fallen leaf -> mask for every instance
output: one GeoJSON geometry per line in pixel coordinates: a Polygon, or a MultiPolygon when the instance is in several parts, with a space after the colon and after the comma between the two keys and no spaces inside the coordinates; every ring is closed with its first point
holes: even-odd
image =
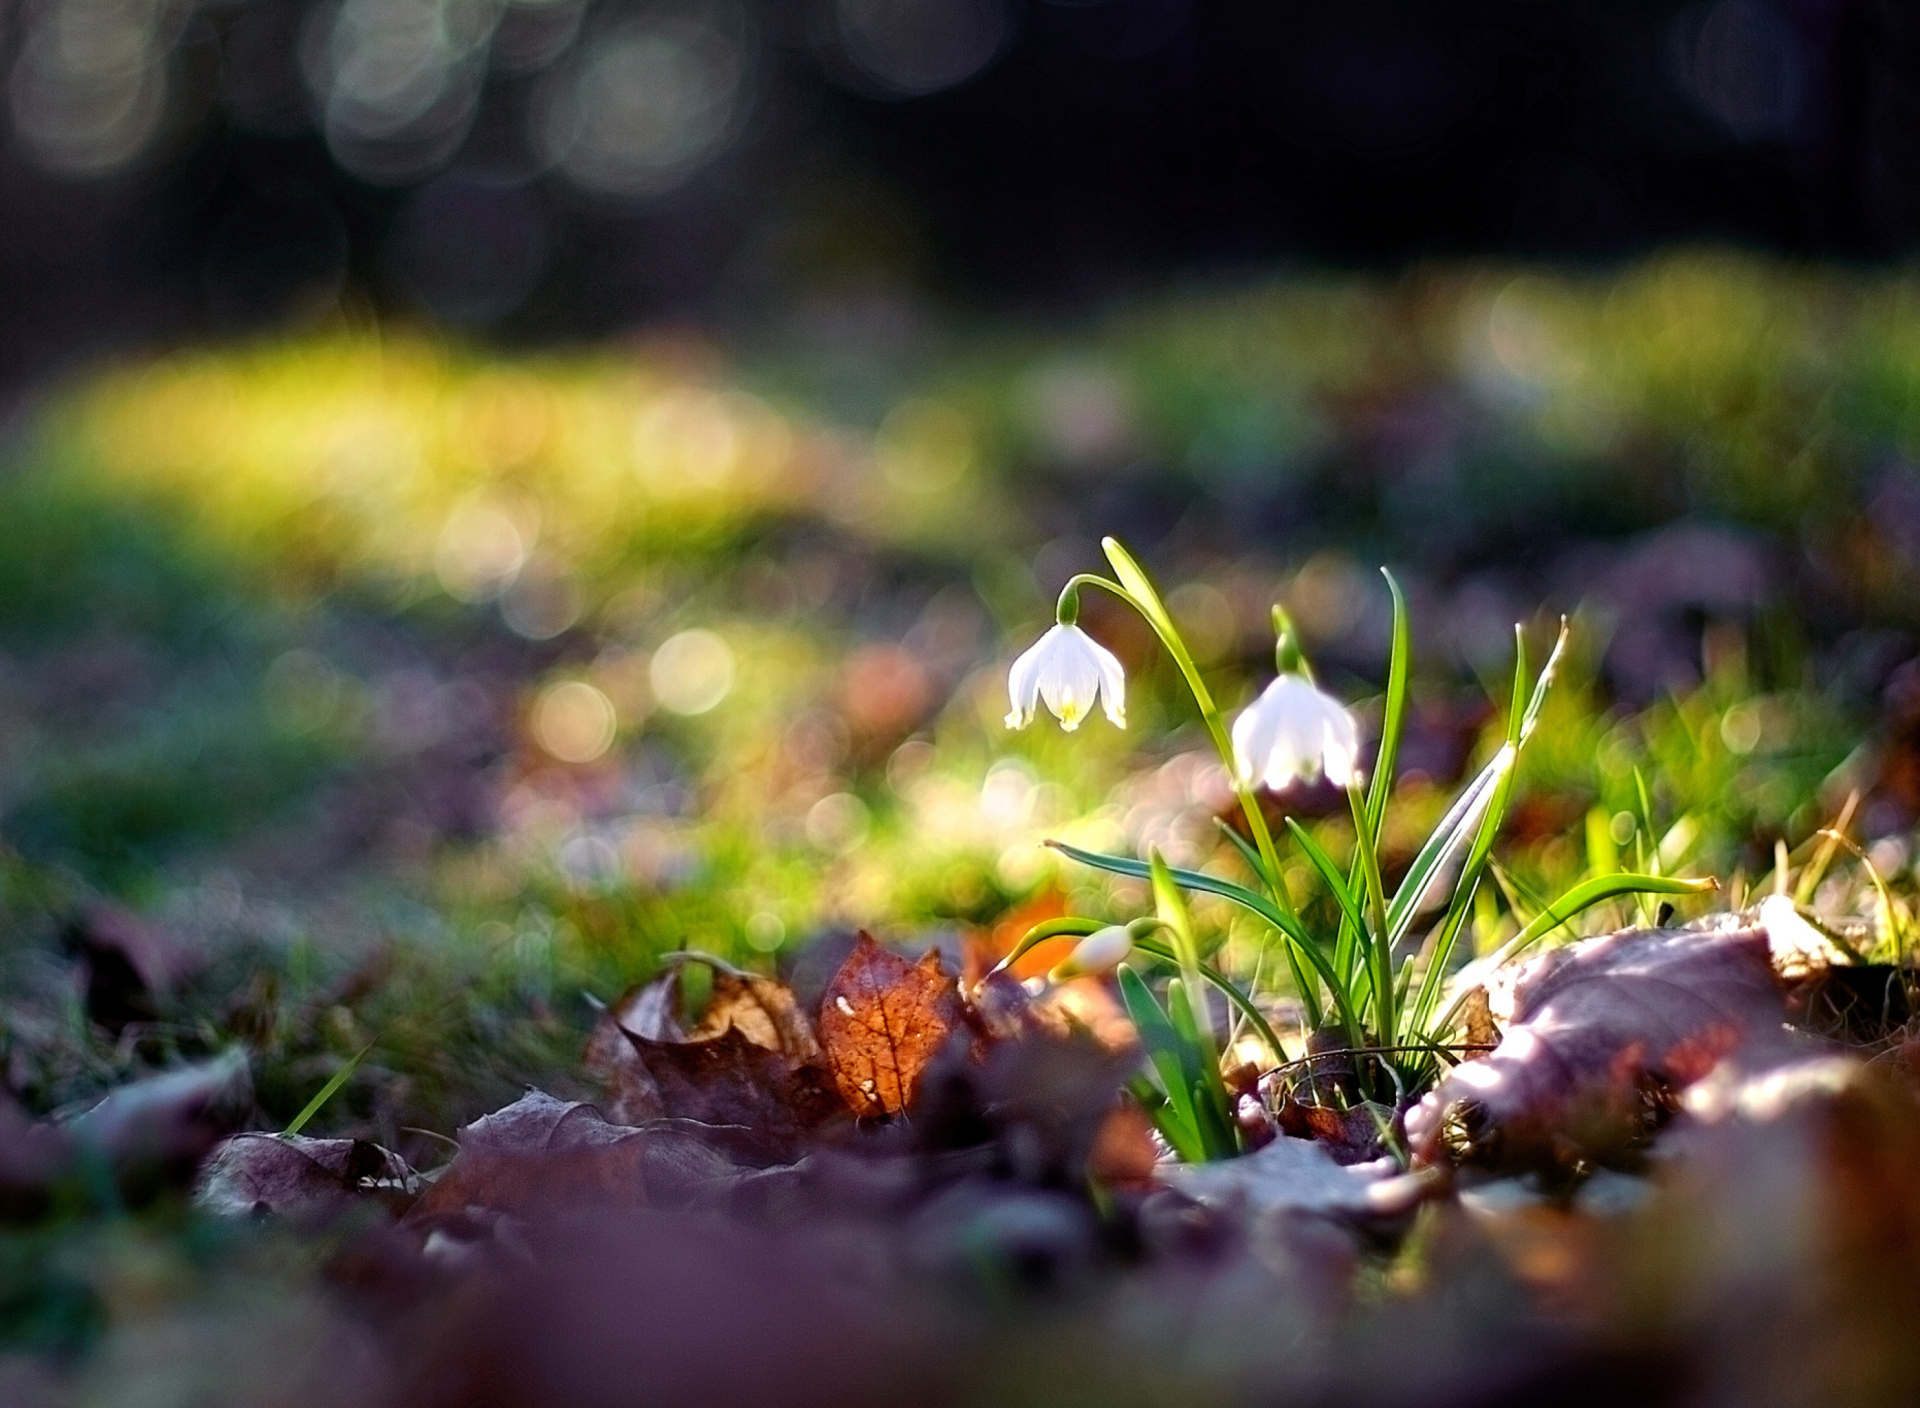
{"type": "Polygon", "coordinates": [[[1501,1032],[1493,1013],[1489,991],[1484,985],[1475,985],[1465,996],[1460,1018],[1466,1052],[1466,1059],[1476,1059],[1496,1048],[1501,1040],[1501,1032]]]}
{"type": "Polygon", "coordinates": [[[1137,1102],[1129,1100],[1111,1108],[1099,1126],[1087,1162],[1087,1174],[1107,1187],[1143,1187],[1151,1183],[1157,1164],[1157,1150],[1150,1121],[1137,1102]]]}
{"type": "Polygon", "coordinates": [[[582,1056],[583,1071],[602,1088],[604,1114],[617,1124],[636,1125],[666,1114],[657,1083],[632,1041],[633,1036],[659,1042],[678,1041],[683,1036],[673,1013],[678,991],[678,972],[668,972],[623,994],[621,998],[601,1013],[582,1056]]]}
{"type": "Polygon", "coordinates": [[[911,1104],[920,1075],[961,1021],[956,981],[943,968],[938,951],[930,951],[915,965],[887,949],[864,932],[823,995],[818,1028],[829,1068],[840,1094],[857,1115],[899,1114],[911,1104]]]}
{"type": "Polygon", "coordinates": [[[820,1065],[791,1066],[780,1053],[755,1044],[734,1027],[719,1036],[699,1041],[659,1042],[629,1033],[625,1034],[650,1085],[657,1118],[681,1119],[744,1132],[756,1149],[759,1162],[782,1162],[798,1157],[804,1135],[844,1108],[820,1065]]]}
{"type": "Polygon", "coordinates": [[[1417,1204],[1432,1181],[1428,1175],[1399,1173],[1390,1159],[1349,1166],[1338,1163],[1319,1142],[1282,1136],[1251,1154],[1205,1164],[1165,1164],[1159,1170],[1160,1181],[1196,1201],[1258,1221],[1279,1214],[1304,1213],[1366,1218],[1399,1214],[1417,1204]]]}
{"type": "Polygon", "coordinates": [[[416,1189],[415,1174],[398,1155],[368,1141],[345,1139],[319,1139],[263,1133],[243,1133],[223,1141],[203,1167],[194,1200],[205,1210],[224,1216],[244,1216],[264,1213],[327,1216],[360,1202],[368,1195],[385,1193],[409,1200],[416,1189]]]}
{"type": "Polygon", "coordinates": [[[728,1146],[762,1164],[798,1158],[802,1136],[845,1108],[833,1088],[810,1024],[785,985],[771,979],[716,969],[713,1003],[689,1033],[672,1016],[677,999],[677,970],[634,989],[601,1015],[583,1056],[584,1069],[604,1090],[603,1114],[615,1125],[638,1126],[666,1118],[731,1129],[728,1146]]]}
{"type": "Polygon", "coordinates": [[[1768,935],[1763,928],[1629,931],[1568,946],[1531,961],[1516,977],[1512,1020],[1494,1052],[1456,1067],[1405,1118],[1415,1163],[1448,1160],[1488,1167],[1563,1169],[1631,1159],[1673,1110],[1676,1095],[1734,1052],[1756,1060],[1785,1049],[1783,997],[1770,960],[1768,935]]]}
{"type": "Polygon", "coordinates": [[[0,1098],[0,1217],[31,1218],[44,1213],[56,1186],[85,1180],[93,1168],[109,1169],[121,1197],[134,1202],[145,1201],[163,1188],[188,1182],[208,1151],[252,1113],[253,1103],[246,1057],[236,1050],[220,1058],[129,1083],[114,1090],[88,1110],[62,1123],[34,1121],[10,1097],[0,1098]]]}
{"type": "MultiPolygon", "coordinates": [[[[699,1022],[687,1034],[687,1041],[695,1042],[721,1036],[732,1030],[756,1046],[779,1054],[794,1069],[820,1063],[824,1057],[812,1024],[787,985],[775,979],[716,965],[713,973],[711,998],[699,1022]]],[[[628,1031],[643,1034],[632,1024],[625,1024],[628,1031]]]]}
{"type": "Polygon", "coordinates": [[[182,1182],[191,1177],[204,1155],[253,1112],[252,1090],[246,1055],[236,1049],[219,1058],[136,1081],[112,1091],[98,1103],[63,1126],[74,1141],[103,1159],[115,1170],[125,1191],[147,1194],[163,1183],[182,1182]]]}
{"type": "Polygon", "coordinates": [[[722,1197],[741,1173],[737,1165],[695,1133],[665,1122],[638,1128],[609,1124],[591,1104],[561,1101],[540,1091],[531,1091],[519,1101],[472,1123],[460,1132],[460,1154],[414,1206],[407,1219],[413,1224],[478,1211],[497,1213],[535,1213],[568,1206],[691,1207],[722,1197]]]}
{"type": "Polygon", "coordinates": [[[1379,1158],[1386,1152],[1385,1137],[1392,1129],[1394,1111],[1391,1107],[1369,1102],[1359,1102],[1346,1110],[1300,1101],[1289,1097],[1282,1100],[1273,1117],[1281,1133],[1294,1138],[1316,1140],[1341,1165],[1364,1163],[1379,1158]]]}

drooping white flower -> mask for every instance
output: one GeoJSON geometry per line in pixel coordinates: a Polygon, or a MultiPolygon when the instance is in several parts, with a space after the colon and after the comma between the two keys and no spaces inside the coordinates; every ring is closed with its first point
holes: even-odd
{"type": "Polygon", "coordinates": [[[1092,709],[1097,696],[1108,718],[1117,727],[1125,728],[1124,695],[1125,675],[1118,659],[1073,624],[1058,623],[1014,662],[1008,679],[1011,710],[1005,722],[1009,728],[1023,728],[1031,721],[1041,700],[1068,731],[1073,731],[1092,709]]]}
{"type": "Polygon", "coordinates": [[[1336,786],[1345,787],[1357,781],[1358,727],[1345,707],[1297,673],[1280,674],[1235,720],[1231,734],[1236,766],[1242,782],[1277,789],[1296,779],[1311,780],[1323,774],[1336,786]]]}
{"type": "Polygon", "coordinates": [[[1049,977],[1053,982],[1062,982],[1072,978],[1099,975],[1110,972],[1128,957],[1134,946],[1134,934],[1127,925],[1111,925],[1096,931],[1080,940],[1064,960],[1051,970],[1049,977]]]}

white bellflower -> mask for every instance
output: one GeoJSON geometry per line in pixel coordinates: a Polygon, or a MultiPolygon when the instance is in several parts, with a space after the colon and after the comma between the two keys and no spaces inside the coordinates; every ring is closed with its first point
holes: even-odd
{"type": "Polygon", "coordinates": [[[1010,712],[1005,721],[1009,728],[1024,728],[1032,719],[1041,700],[1067,731],[1073,731],[1090,712],[1097,697],[1110,721],[1117,727],[1125,728],[1124,695],[1125,675],[1118,659],[1073,624],[1063,622],[1054,626],[1014,662],[1009,677],[1010,712]]]}
{"type": "Polygon", "coordinates": [[[1232,741],[1236,767],[1242,782],[1277,790],[1296,779],[1311,780],[1323,774],[1334,785],[1345,788],[1359,780],[1357,757],[1359,746],[1357,726],[1349,710],[1297,673],[1281,674],[1233,723],[1232,741]]]}

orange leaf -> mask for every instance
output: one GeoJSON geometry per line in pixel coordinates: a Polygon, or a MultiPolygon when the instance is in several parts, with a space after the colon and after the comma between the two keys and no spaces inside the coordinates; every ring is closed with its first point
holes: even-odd
{"type": "Polygon", "coordinates": [[[822,997],[819,1032],[835,1085],[857,1115],[897,1114],[908,1107],[926,1065],[961,1022],[956,982],[943,968],[937,951],[930,950],[917,965],[908,962],[863,933],[822,997]]]}

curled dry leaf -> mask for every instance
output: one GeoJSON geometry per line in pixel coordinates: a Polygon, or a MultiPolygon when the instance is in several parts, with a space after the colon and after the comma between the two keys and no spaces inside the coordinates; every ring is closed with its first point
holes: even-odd
{"type": "MultiPolygon", "coordinates": [[[[689,1042],[721,1037],[731,1030],[755,1046],[779,1054],[791,1069],[820,1064],[824,1056],[811,1024],[788,985],[774,979],[715,964],[710,1001],[699,1022],[686,1034],[689,1042]]],[[[649,1035],[632,1026],[627,1029],[639,1035],[649,1035]]]]}
{"type": "Polygon", "coordinates": [[[757,1162],[781,1162],[797,1157],[802,1136],[841,1110],[810,1025],[784,983],[716,967],[714,1001],[689,1033],[673,1017],[678,973],[671,971],[632,991],[602,1015],[584,1053],[584,1067],[606,1092],[604,1112],[614,1124],[634,1126],[668,1118],[730,1129],[729,1145],[757,1162]]]}
{"type": "Polygon", "coordinates": [[[583,1071],[604,1090],[603,1113],[616,1124],[635,1125],[666,1115],[659,1087],[631,1038],[638,1037],[657,1042],[672,1042],[684,1039],[674,1014],[678,985],[678,973],[669,972],[632,989],[601,1013],[582,1056],[583,1071]]]}
{"type": "Polygon", "coordinates": [[[194,1199],[204,1209],[220,1215],[239,1216],[266,1213],[328,1217],[371,1195],[384,1195],[390,1200],[410,1201],[418,1186],[414,1173],[399,1156],[367,1140],[319,1139],[262,1133],[244,1133],[225,1140],[203,1167],[194,1199]]]}
{"type": "Polygon", "coordinates": [[[816,1065],[791,1067],[781,1054],[755,1044],[734,1027],[719,1036],[701,1041],[661,1042],[626,1033],[659,1113],[651,1118],[679,1119],[734,1130],[759,1162],[783,1162],[797,1157],[802,1136],[842,1109],[822,1068],[816,1065]]]}
{"type": "Polygon", "coordinates": [[[1774,1059],[1786,1051],[1783,998],[1769,956],[1768,934],[1759,926],[1729,929],[1629,931],[1568,946],[1531,961],[1516,978],[1512,1022],[1492,1054],[1456,1067],[1405,1118],[1416,1164],[1445,1160],[1501,1168],[1563,1168],[1630,1159],[1673,1110],[1676,1095],[1733,1053],[1754,1064],[1774,1059]]]}
{"type": "Polygon", "coordinates": [[[938,951],[930,951],[915,965],[887,949],[864,932],[823,995],[819,1024],[821,1041],[836,1088],[857,1115],[899,1114],[910,1105],[923,1070],[961,1023],[961,1005],[955,979],[943,968],[938,951]]]}

